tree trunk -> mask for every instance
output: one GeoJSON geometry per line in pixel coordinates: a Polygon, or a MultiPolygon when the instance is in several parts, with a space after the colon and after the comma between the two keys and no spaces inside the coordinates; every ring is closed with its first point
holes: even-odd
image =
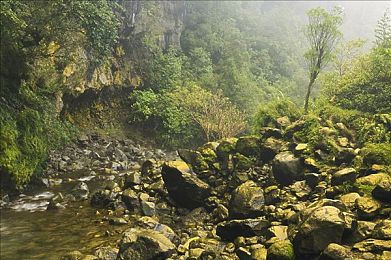
{"type": "Polygon", "coordinates": [[[307,90],[306,97],[305,96],[305,101],[304,110],[306,115],[308,112],[308,106],[310,94],[312,89],[312,85],[313,85],[315,80],[314,77],[311,77],[307,90]]]}

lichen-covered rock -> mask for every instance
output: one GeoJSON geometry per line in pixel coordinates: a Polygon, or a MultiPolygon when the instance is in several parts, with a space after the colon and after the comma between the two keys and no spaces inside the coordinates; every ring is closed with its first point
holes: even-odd
{"type": "Polygon", "coordinates": [[[391,240],[391,220],[387,219],[386,219],[376,224],[372,233],[372,237],[377,239],[390,240],[391,240]]]}
{"type": "Polygon", "coordinates": [[[319,206],[321,207],[310,208],[306,209],[300,213],[297,219],[297,225],[290,225],[288,232],[289,236],[295,247],[296,252],[302,255],[316,255],[320,253],[331,243],[341,243],[342,236],[346,225],[344,217],[340,209],[333,206],[319,206]]]}
{"type": "Polygon", "coordinates": [[[346,168],[336,172],[332,175],[331,182],[332,185],[340,185],[344,183],[352,183],[356,180],[357,174],[356,170],[353,168],[346,168]]]}
{"type": "Polygon", "coordinates": [[[386,178],[377,183],[375,187],[372,191],[372,196],[376,199],[387,203],[391,203],[391,178],[386,178]]]}
{"type": "Polygon", "coordinates": [[[99,260],[116,260],[117,256],[119,250],[117,248],[113,248],[113,247],[108,246],[106,247],[100,247],[95,251],[95,255],[98,259],[99,260]]]}
{"type": "Polygon", "coordinates": [[[353,250],[355,250],[361,252],[371,252],[378,253],[391,250],[391,240],[386,240],[372,239],[370,238],[357,243],[353,245],[353,250]]]}
{"type": "Polygon", "coordinates": [[[358,198],[362,197],[357,193],[353,192],[354,193],[348,193],[341,196],[340,199],[341,201],[347,208],[352,209],[355,207],[355,202],[358,198]]]}
{"type": "Polygon", "coordinates": [[[280,140],[276,139],[272,137],[270,137],[266,139],[260,146],[259,156],[261,161],[265,163],[269,162],[274,158],[277,153],[279,153],[284,144],[284,142],[280,140]]]}
{"type": "Polygon", "coordinates": [[[167,163],[163,164],[162,170],[162,174],[163,180],[170,196],[175,202],[179,205],[183,207],[192,209],[198,207],[203,206],[210,193],[210,189],[209,185],[198,178],[195,174],[191,173],[189,168],[184,162],[180,161],[172,161],[167,163]]]}
{"type": "Polygon", "coordinates": [[[179,155],[183,161],[184,161],[191,166],[192,169],[196,172],[201,172],[206,170],[209,168],[208,164],[205,159],[201,154],[200,152],[192,150],[186,149],[179,149],[178,152],[179,155]]]}
{"type": "Polygon", "coordinates": [[[379,211],[381,207],[380,203],[373,199],[369,197],[361,197],[356,200],[356,205],[358,217],[361,219],[370,219],[374,218],[379,211]]]}
{"type": "Polygon", "coordinates": [[[330,244],[329,244],[325,250],[324,250],[319,258],[319,260],[339,260],[352,259],[352,255],[349,249],[345,247],[338,244],[332,243],[330,244]]]}
{"type": "Polygon", "coordinates": [[[295,256],[294,248],[292,244],[289,240],[282,240],[284,241],[279,241],[274,243],[268,248],[267,253],[267,260],[292,260],[296,259],[295,256]]]}
{"type": "Polygon", "coordinates": [[[247,181],[236,188],[233,193],[232,198],[230,202],[230,214],[235,217],[250,217],[258,215],[262,211],[265,201],[263,192],[262,188],[252,181],[247,181]]]}
{"type": "Polygon", "coordinates": [[[251,157],[255,157],[259,155],[259,137],[255,136],[244,136],[242,137],[241,137],[237,140],[235,150],[239,153],[243,155],[251,157]]]}
{"type": "Polygon", "coordinates": [[[249,158],[239,153],[236,153],[233,157],[234,169],[237,171],[244,171],[248,170],[254,166],[254,162],[249,158]]]}
{"type": "Polygon", "coordinates": [[[354,221],[352,224],[352,229],[353,231],[349,234],[348,241],[354,243],[358,242],[371,237],[373,231],[376,225],[374,222],[367,221],[363,221],[357,220],[359,221],[354,221]]]}
{"type": "Polygon", "coordinates": [[[225,170],[229,168],[229,158],[235,151],[235,147],[237,140],[237,138],[225,138],[227,139],[223,139],[217,147],[216,150],[216,154],[222,168],[223,169],[225,170]]]}
{"type": "Polygon", "coordinates": [[[119,260],[133,260],[156,259],[165,259],[169,257],[174,251],[176,247],[169,239],[159,232],[152,230],[145,229],[131,228],[125,232],[119,246],[119,252],[117,258],[119,260]]]}
{"type": "Polygon", "coordinates": [[[290,152],[281,152],[275,156],[274,161],[273,159],[272,169],[274,177],[278,183],[284,185],[288,185],[299,179],[303,177],[304,174],[303,169],[303,163],[301,159],[296,157],[290,152]]]}
{"type": "Polygon", "coordinates": [[[227,221],[219,223],[216,228],[216,233],[222,240],[231,241],[240,236],[247,237],[251,237],[256,236],[261,234],[270,226],[270,222],[264,218],[253,218],[255,219],[233,220],[227,221]]]}

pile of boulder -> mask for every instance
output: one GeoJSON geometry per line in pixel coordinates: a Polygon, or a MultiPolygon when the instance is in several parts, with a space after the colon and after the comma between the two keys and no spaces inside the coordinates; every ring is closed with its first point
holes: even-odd
{"type": "MultiPolygon", "coordinates": [[[[91,206],[112,211],[109,221],[114,225],[129,225],[116,247],[99,247],[94,256],[84,256],[80,259],[227,259],[265,259],[272,260],[287,259],[391,259],[391,174],[378,165],[365,169],[356,167],[355,162],[360,152],[351,136],[345,135],[346,131],[331,133],[339,152],[333,156],[330,151],[319,149],[316,154],[325,155],[333,160],[325,160],[323,156],[314,156],[311,144],[297,142],[289,133],[289,126],[287,131],[273,128],[262,128],[259,135],[224,139],[217,142],[209,142],[195,150],[185,149],[178,150],[179,157],[172,160],[146,159],[137,170],[127,172],[113,184],[101,188],[90,196],[91,206]],[[129,219],[136,217],[137,221],[130,224],[129,219]]],[[[69,254],[63,259],[78,259],[69,254]]]]}

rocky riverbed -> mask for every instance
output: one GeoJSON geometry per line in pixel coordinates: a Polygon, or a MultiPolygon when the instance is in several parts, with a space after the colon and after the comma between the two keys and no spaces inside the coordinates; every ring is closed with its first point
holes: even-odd
{"type": "MultiPolygon", "coordinates": [[[[367,167],[357,164],[358,159],[364,159],[351,134],[341,125],[332,132],[324,127],[325,138],[334,141],[337,153],[321,148],[314,152],[308,144],[298,142],[291,133],[298,130],[303,122],[295,122],[284,131],[272,128],[263,128],[258,135],[233,138],[207,143],[195,150],[181,149],[174,153],[143,147],[130,140],[114,140],[93,136],[83,136],[73,145],[52,153],[46,175],[40,181],[40,194],[22,196],[8,203],[4,202],[2,212],[42,210],[42,214],[53,214],[61,217],[62,224],[52,229],[54,239],[60,239],[55,234],[61,234],[67,240],[80,240],[79,244],[73,243],[73,250],[68,244],[54,254],[41,242],[41,252],[25,259],[146,259],[391,259],[391,223],[390,219],[391,179],[387,165],[371,165],[367,167]],[[75,225],[71,232],[66,226],[75,225]]],[[[12,260],[7,235],[3,238],[3,231],[12,230],[11,221],[6,225],[2,219],[2,254],[12,260]]],[[[16,256],[25,245],[21,244],[13,251],[16,256]]],[[[47,226],[57,222],[48,218],[47,226]]],[[[48,240],[53,241],[48,233],[48,240]]],[[[61,241],[56,245],[61,248],[61,241]]]]}

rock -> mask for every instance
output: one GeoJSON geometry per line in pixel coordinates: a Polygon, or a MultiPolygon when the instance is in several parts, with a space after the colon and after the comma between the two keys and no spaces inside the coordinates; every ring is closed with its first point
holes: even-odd
{"type": "Polygon", "coordinates": [[[257,218],[253,219],[234,220],[222,222],[217,225],[216,229],[216,233],[222,240],[229,241],[233,241],[237,237],[241,236],[246,237],[250,237],[257,236],[263,233],[270,225],[269,221],[264,218],[257,218]]]}
{"type": "Polygon", "coordinates": [[[222,204],[218,204],[214,210],[213,213],[214,217],[215,216],[217,220],[221,221],[227,219],[229,216],[229,212],[227,208],[223,205],[222,204]]]}
{"type": "Polygon", "coordinates": [[[367,239],[353,245],[353,250],[355,250],[361,252],[371,252],[378,253],[391,250],[391,240],[368,239],[367,239]]]}
{"type": "Polygon", "coordinates": [[[82,260],[84,256],[81,252],[77,251],[73,251],[69,253],[68,253],[60,258],[62,259],[60,260],[82,260]]]}
{"type": "Polygon", "coordinates": [[[151,174],[154,167],[154,161],[150,159],[149,159],[145,161],[144,161],[141,167],[141,174],[144,176],[146,176],[151,174]]]}
{"type": "Polygon", "coordinates": [[[122,218],[113,217],[109,219],[109,224],[114,225],[125,225],[129,223],[123,218],[122,218]]]}
{"type": "Polygon", "coordinates": [[[378,239],[387,240],[391,240],[391,220],[387,219],[383,220],[375,226],[372,235],[372,237],[378,239]]]}
{"type": "Polygon", "coordinates": [[[262,162],[267,163],[269,162],[274,158],[277,153],[279,153],[284,144],[284,142],[280,140],[276,139],[272,137],[268,137],[260,146],[259,157],[262,162]]]}
{"type": "Polygon", "coordinates": [[[352,229],[353,231],[349,236],[348,238],[349,242],[355,243],[371,237],[371,235],[376,225],[375,223],[367,221],[353,221],[352,225],[352,229]]]}
{"type": "Polygon", "coordinates": [[[319,260],[339,260],[352,259],[352,256],[350,250],[347,248],[338,244],[332,243],[330,244],[329,244],[325,250],[324,250],[319,258],[319,260]]]}
{"type": "Polygon", "coordinates": [[[296,158],[292,153],[288,152],[282,152],[277,154],[274,159],[272,165],[272,169],[274,177],[278,183],[284,185],[288,185],[299,179],[304,176],[303,169],[303,164],[300,158],[296,158]]]}
{"type": "Polygon", "coordinates": [[[251,253],[252,259],[261,260],[266,260],[267,256],[267,249],[262,245],[255,245],[251,247],[251,253]]]}
{"type": "Polygon", "coordinates": [[[112,204],[113,204],[115,200],[115,196],[114,193],[113,193],[108,190],[98,190],[92,195],[90,203],[92,207],[101,208],[107,208],[112,204]]]}
{"type": "Polygon", "coordinates": [[[252,157],[257,157],[259,154],[259,137],[255,136],[243,136],[238,139],[236,143],[235,150],[239,153],[245,156],[252,157]]]}
{"type": "Polygon", "coordinates": [[[341,201],[347,208],[352,209],[355,207],[355,203],[356,199],[360,198],[361,197],[358,193],[354,193],[348,193],[341,196],[340,199],[341,201]]]}
{"type": "Polygon", "coordinates": [[[249,217],[257,215],[261,212],[265,201],[262,188],[252,181],[247,181],[235,189],[232,195],[232,198],[230,202],[230,214],[235,217],[249,217]]]}
{"type": "Polygon", "coordinates": [[[284,128],[290,125],[291,123],[291,122],[288,116],[282,116],[284,117],[280,117],[276,119],[276,121],[279,126],[279,127],[284,128]]]}
{"type": "Polygon", "coordinates": [[[156,214],[156,212],[155,203],[146,201],[141,201],[141,209],[142,213],[146,216],[152,216],[156,214]]]}
{"type": "Polygon", "coordinates": [[[188,167],[185,162],[179,161],[173,161],[163,164],[162,171],[162,177],[171,198],[179,205],[186,208],[192,209],[198,207],[203,206],[210,193],[210,189],[209,185],[204,182],[191,173],[188,167]]]}
{"type": "Polygon", "coordinates": [[[238,256],[240,260],[252,260],[251,252],[245,248],[243,247],[239,247],[236,251],[236,255],[238,256]]]}
{"type": "Polygon", "coordinates": [[[289,187],[292,192],[294,192],[294,193],[297,197],[301,199],[307,196],[308,196],[311,191],[311,189],[308,185],[307,186],[305,181],[299,181],[295,182],[291,185],[289,187]]]}
{"type": "Polygon", "coordinates": [[[312,173],[304,173],[304,179],[309,187],[313,188],[319,183],[321,178],[320,174],[314,173],[310,172],[312,173]]]}
{"type": "Polygon", "coordinates": [[[124,260],[133,260],[156,259],[165,259],[171,256],[175,249],[175,245],[167,238],[159,232],[152,230],[145,229],[131,228],[125,232],[119,246],[119,251],[117,259],[124,260]]]}
{"type": "Polygon", "coordinates": [[[271,186],[270,186],[266,188],[265,188],[264,192],[265,200],[265,204],[268,205],[273,205],[281,201],[281,195],[280,197],[281,190],[275,185],[271,186]]]}
{"type": "Polygon", "coordinates": [[[300,152],[301,152],[307,149],[308,148],[308,144],[304,143],[300,143],[296,145],[295,150],[295,151],[300,152]]]}
{"type": "Polygon", "coordinates": [[[293,242],[297,253],[304,255],[316,255],[320,253],[331,243],[340,243],[346,225],[344,217],[340,209],[333,206],[318,206],[320,207],[308,208],[302,211],[298,216],[297,225],[290,225],[288,232],[290,238],[293,242]]]}
{"type": "Polygon", "coordinates": [[[132,211],[139,208],[140,206],[139,198],[138,197],[136,192],[131,189],[128,189],[124,190],[121,196],[122,201],[124,202],[127,208],[127,209],[132,211]]]}
{"type": "Polygon", "coordinates": [[[391,203],[391,178],[387,178],[382,180],[378,183],[376,185],[372,192],[372,196],[376,199],[377,199],[383,202],[390,203],[391,203]]]}
{"type": "Polygon", "coordinates": [[[115,248],[108,246],[106,247],[101,247],[97,249],[96,248],[95,255],[98,259],[99,260],[116,260],[117,256],[119,250],[115,248]]]}
{"type": "Polygon", "coordinates": [[[183,161],[190,165],[192,169],[196,172],[201,172],[207,170],[208,170],[209,167],[203,156],[202,156],[200,152],[192,150],[186,149],[179,149],[178,152],[179,155],[183,161]]]}
{"type": "Polygon", "coordinates": [[[276,242],[269,247],[267,251],[267,260],[293,260],[295,259],[295,255],[294,250],[292,243],[288,240],[282,240],[284,241],[280,241],[276,242]]]}
{"type": "Polygon", "coordinates": [[[229,155],[234,153],[235,149],[236,141],[237,143],[237,138],[225,138],[227,139],[223,139],[217,147],[216,149],[216,153],[218,160],[219,160],[222,167],[225,170],[229,168],[229,155]]]}
{"type": "Polygon", "coordinates": [[[246,171],[253,167],[254,166],[254,162],[249,158],[239,153],[236,153],[233,158],[234,167],[235,171],[246,171]]]}
{"type": "Polygon", "coordinates": [[[84,200],[88,198],[89,193],[89,189],[86,183],[84,182],[80,182],[71,190],[71,194],[75,199],[75,200],[79,201],[80,200],[84,200]]]}
{"type": "Polygon", "coordinates": [[[277,226],[273,226],[269,228],[268,227],[266,238],[269,239],[275,237],[280,240],[284,240],[288,239],[287,231],[288,227],[286,226],[279,225],[277,226]]]}
{"type": "Polygon", "coordinates": [[[353,168],[346,168],[341,170],[340,170],[333,174],[331,180],[331,185],[335,186],[336,185],[340,185],[347,182],[349,183],[353,183],[356,180],[357,174],[356,170],[353,168]]]}
{"type": "Polygon", "coordinates": [[[362,177],[358,178],[356,181],[357,184],[364,185],[374,186],[378,184],[380,182],[387,179],[391,179],[390,175],[389,175],[385,173],[374,173],[376,174],[372,174],[362,177]]]}
{"type": "Polygon", "coordinates": [[[268,139],[266,138],[273,137],[279,139],[281,139],[283,136],[283,134],[281,130],[277,128],[267,127],[262,127],[259,132],[263,139],[268,139]]]}
{"type": "Polygon", "coordinates": [[[125,176],[125,188],[132,187],[133,185],[137,185],[141,184],[141,174],[138,172],[131,172],[125,176]]]}
{"type": "Polygon", "coordinates": [[[356,205],[358,217],[361,219],[371,219],[375,217],[378,213],[381,207],[381,205],[375,200],[369,197],[362,197],[357,199],[355,203],[356,205]]]}

